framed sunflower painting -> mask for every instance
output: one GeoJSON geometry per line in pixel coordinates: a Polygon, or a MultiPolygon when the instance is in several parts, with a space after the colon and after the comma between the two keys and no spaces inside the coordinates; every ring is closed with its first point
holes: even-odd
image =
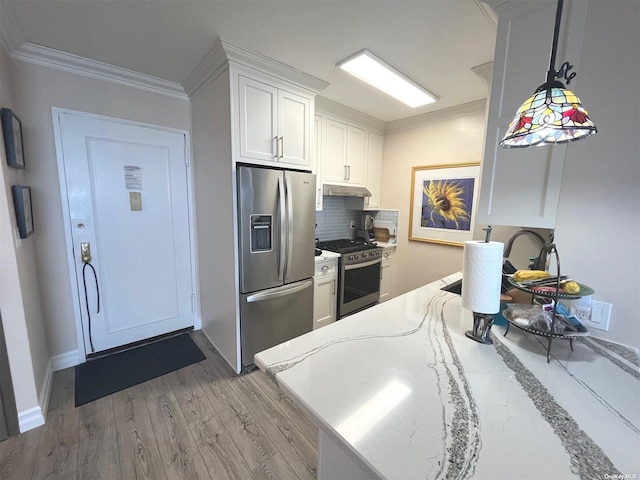
{"type": "Polygon", "coordinates": [[[463,246],[464,242],[472,239],[473,231],[473,223],[477,194],[479,187],[479,175],[480,163],[466,163],[462,164],[446,164],[412,167],[412,180],[410,214],[411,220],[409,228],[409,240],[428,242],[458,246],[463,246]]]}

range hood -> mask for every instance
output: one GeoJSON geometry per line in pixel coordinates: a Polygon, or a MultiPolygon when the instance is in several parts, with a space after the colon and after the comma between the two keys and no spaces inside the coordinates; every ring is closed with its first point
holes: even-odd
{"type": "Polygon", "coordinates": [[[371,197],[371,192],[365,187],[349,185],[323,184],[323,194],[330,196],[339,196],[362,197],[371,197]]]}

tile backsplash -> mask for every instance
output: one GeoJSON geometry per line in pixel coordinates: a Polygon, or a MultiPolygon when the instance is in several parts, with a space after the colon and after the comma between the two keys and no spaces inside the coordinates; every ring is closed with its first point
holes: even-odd
{"type": "Polygon", "coordinates": [[[357,227],[361,214],[366,213],[375,217],[374,223],[377,225],[378,221],[384,224],[394,225],[397,229],[398,217],[398,211],[388,210],[370,211],[352,210],[347,207],[347,201],[348,197],[330,196],[324,196],[323,201],[323,211],[316,211],[316,237],[321,241],[349,238],[354,238],[355,234],[355,229],[350,229],[350,222],[354,222],[357,227]]]}
{"type": "Polygon", "coordinates": [[[347,197],[328,196],[324,196],[323,201],[323,211],[316,211],[316,237],[321,241],[348,238],[353,238],[356,232],[350,228],[350,222],[352,221],[357,225],[359,217],[359,211],[348,209],[346,205],[347,197]]]}

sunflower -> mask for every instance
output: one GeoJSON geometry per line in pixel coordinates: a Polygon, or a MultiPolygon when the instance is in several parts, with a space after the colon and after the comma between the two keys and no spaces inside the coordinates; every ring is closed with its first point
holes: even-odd
{"type": "Polygon", "coordinates": [[[423,191],[427,198],[427,205],[431,211],[430,217],[432,224],[435,224],[433,217],[436,214],[449,221],[455,222],[456,228],[460,228],[458,222],[470,218],[463,198],[464,190],[459,184],[447,181],[432,181],[428,182],[427,186],[423,187],[423,191]]]}

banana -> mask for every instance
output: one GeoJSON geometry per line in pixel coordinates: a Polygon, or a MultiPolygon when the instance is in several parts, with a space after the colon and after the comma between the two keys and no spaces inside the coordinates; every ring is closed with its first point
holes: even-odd
{"type": "Polygon", "coordinates": [[[548,278],[551,275],[547,271],[541,270],[519,270],[514,273],[512,277],[514,281],[519,282],[527,280],[532,280],[548,278]]]}
{"type": "Polygon", "coordinates": [[[561,288],[567,293],[572,294],[576,294],[580,292],[580,286],[577,282],[573,281],[565,281],[560,284],[561,288]]]}

